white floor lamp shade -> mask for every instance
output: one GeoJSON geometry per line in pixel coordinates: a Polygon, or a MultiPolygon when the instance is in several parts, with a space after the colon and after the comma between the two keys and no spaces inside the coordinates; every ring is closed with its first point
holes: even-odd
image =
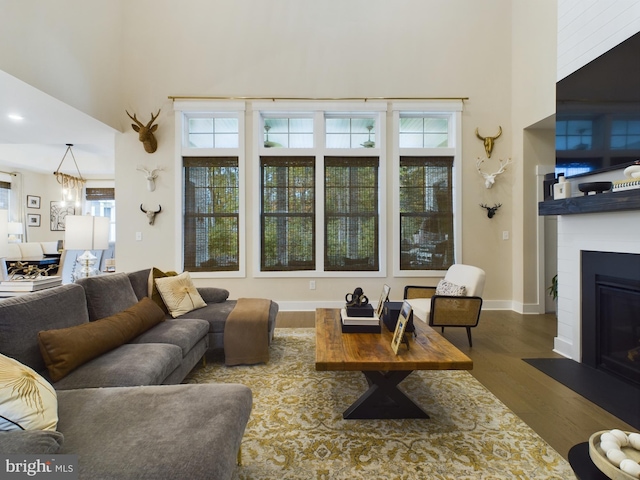
{"type": "Polygon", "coordinates": [[[108,217],[96,217],[88,215],[83,216],[77,215],[67,215],[65,221],[65,250],[86,250],[78,259],[82,265],[82,276],[90,276],[97,258],[91,254],[91,250],[104,250],[108,248],[110,221],[108,217]]]}

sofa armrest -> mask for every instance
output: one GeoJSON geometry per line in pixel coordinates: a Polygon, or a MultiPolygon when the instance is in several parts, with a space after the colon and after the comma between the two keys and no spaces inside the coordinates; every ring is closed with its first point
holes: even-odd
{"type": "Polygon", "coordinates": [[[436,287],[426,286],[405,286],[404,293],[404,299],[420,298],[429,298],[435,295],[436,287]]]}
{"type": "Polygon", "coordinates": [[[6,431],[0,432],[0,453],[5,454],[54,454],[58,452],[63,444],[64,438],[63,434],[57,431],[43,430],[17,430],[13,431],[6,431]]]}
{"type": "Polygon", "coordinates": [[[225,289],[214,287],[198,287],[197,290],[201,296],[205,303],[221,303],[227,300],[229,295],[229,291],[225,289]]]}

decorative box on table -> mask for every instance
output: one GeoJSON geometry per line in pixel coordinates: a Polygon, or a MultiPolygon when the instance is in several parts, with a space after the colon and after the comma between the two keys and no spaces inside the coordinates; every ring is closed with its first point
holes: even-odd
{"type": "Polygon", "coordinates": [[[369,317],[353,317],[347,315],[347,309],[343,308],[341,311],[341,325],[343,333],[381,333],[381,323],[379,318],[375,316],[369,317]]]}

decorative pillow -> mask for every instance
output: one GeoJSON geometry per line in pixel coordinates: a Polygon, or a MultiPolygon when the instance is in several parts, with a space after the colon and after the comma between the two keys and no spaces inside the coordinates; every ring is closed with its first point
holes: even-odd
{"type": "Polygon", "coordinates": [[[155,282],[156,278],[163,278],[176,276],[179,274],[174,271],[170,271],[164,272],[159,269],[154,267],[151,271],[149,275],[148,295],[165,313],[169,313],[168,309],[164,302],[155,282]]]}
{"type": "Polygon", "coordinates": [[[126,343],[165,319],[165,313],[150,299],[145,297],[135,305],[123,311],[109,317],[76,326],[54,330],[42,331],[38,333],[39,347],[51,378],[55,383],[75,369],[93,359],[126,343]]]}
{"type": "Polygon", "coordinates": [[[41,376],[29,367],[9,357],[0,354],[0,430],[4,431],[17,430],[55,430],[58,422],[57,405],[57,396],[54,388],[41,376]]]}
{"type": "Polygon", "coordinates": [[[435,295],[459,296],[466,296],[466,287],[457,285],[453,283],[443,280],[441,280],[438,284],[436,288],[435,295]]]}
{"type": "Polygon", "coordinates": [[[173,318],[178,317],[193,310],[207,306],[193,284],[188,271],[176,276],[161,278],[157,278],[155,282],[164,302],[173,318]]]}

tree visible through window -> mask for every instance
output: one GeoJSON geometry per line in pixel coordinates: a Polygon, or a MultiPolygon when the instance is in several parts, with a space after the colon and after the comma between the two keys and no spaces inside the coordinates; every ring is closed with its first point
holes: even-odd
{"type": "Polygon", "coordinates": [[[316,269],[315,252],[315,157],[291,157],[266,156],[261,158],[261,189],[262,195],[261,210],[261,271],[281,271],[312,270],[316,269]]]}
{"type": "Polygon", "coordinates": [[[446,270],[454,261],[454,232],[452,190],[453,157],[412,157],[402,156],[400,160],[400,221],[401,249],[400,262],[402,270],[446,270]]]}
{"type": "Polygon", "coordinates": [[[378,157],[326,157],[325,162],[325,271],[375,271],[379,270],[378,240],[379,226],[378,203],[378,157]]]}
{"type": "Polygon", "coordinates": [[[239,169],[237,157],[184,157],[184,190],[185,194],[184,217],[184,269],[191,271],[239,271],[239,169]]]}

